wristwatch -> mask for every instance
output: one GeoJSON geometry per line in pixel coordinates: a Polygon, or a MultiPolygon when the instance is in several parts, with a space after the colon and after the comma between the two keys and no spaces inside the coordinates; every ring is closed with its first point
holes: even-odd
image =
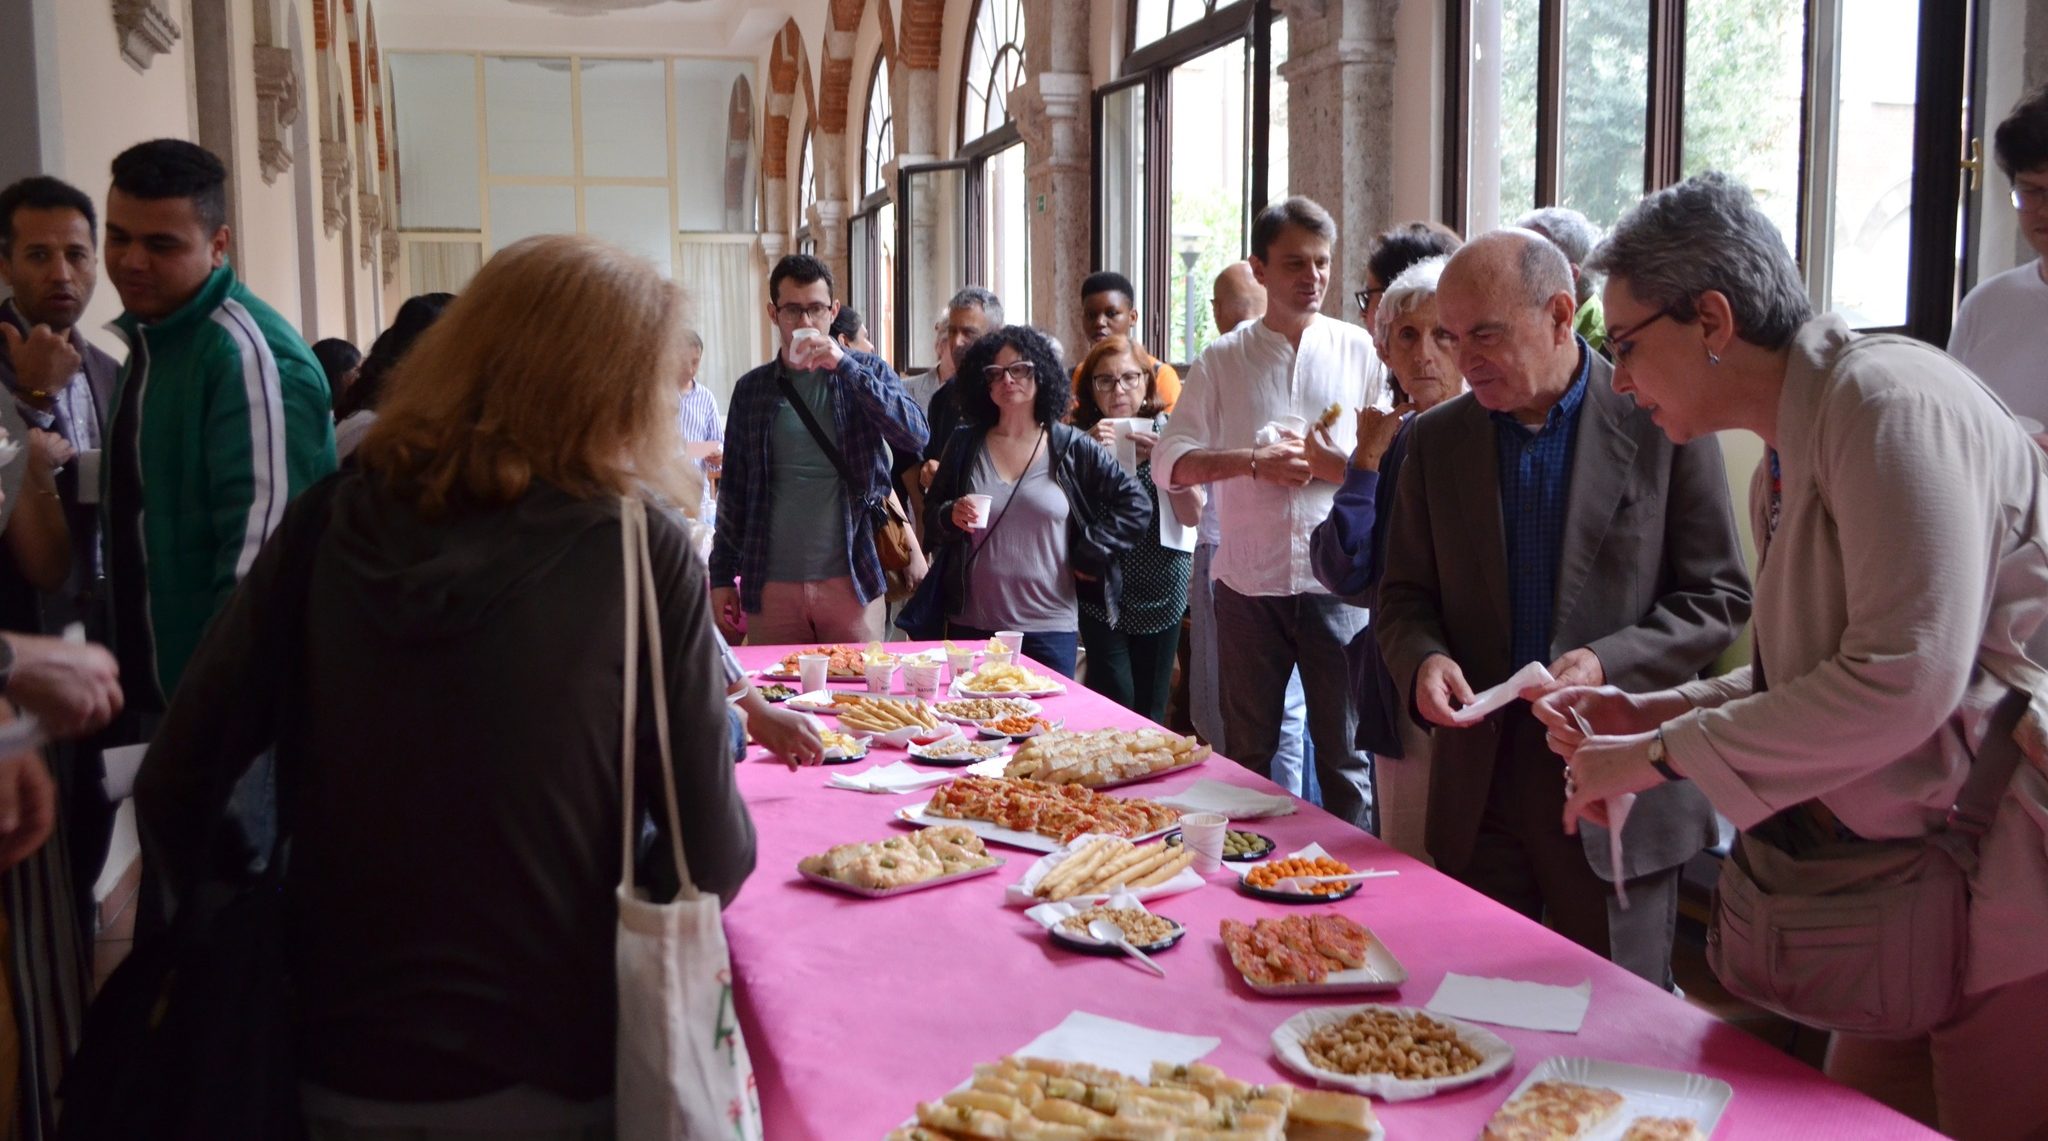
{"type": "Polygon", "coordinates": [[[1670,765],[1661,727],[1660,726],[1648,747],[1647,758],[1652,767],[1667,781],[1674,781],[1686,779],[1670,765]]]}

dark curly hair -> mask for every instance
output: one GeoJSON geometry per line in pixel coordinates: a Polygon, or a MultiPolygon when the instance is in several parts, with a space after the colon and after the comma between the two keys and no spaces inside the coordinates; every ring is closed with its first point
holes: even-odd
{"type": "Polygon", "coordinates": [[[1037,386],[1033,416],[1040,425],[1049,426],[1065,417],[1072,399],[1071,386],[1052,338],[1034,326],[1006,325],[982,336],[966,350],[954,382],[963,385],[959,401],[964,422],[983,430],[996,424],[1000,414],[990,395],[985,370],[1006,346],[1032,365],[1037,386]]]}

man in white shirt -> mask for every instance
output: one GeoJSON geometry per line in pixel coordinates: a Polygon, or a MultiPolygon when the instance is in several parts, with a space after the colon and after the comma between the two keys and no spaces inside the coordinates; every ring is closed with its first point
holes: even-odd
{"type": "Polygon", "coordinates": [[[1154,457],[1154,475],[1169,492],[1206,484],[1217,514],[1220,542],[1211,567],[1219,641],[1229,646],[1233,668],[1223,680],[1221,702],[1230,756],[1256,773],[1268,774],[1277,748],[1288,676],[1298,663],[1306,692],[1310,735],[1325,808],[1364,829],[1373,827],[1370,757],[1355,745],[1356,711],[1350,704],[1344,649],[1366,624],[1367,614],[1322,590],[1309,567],[1309,535],[1328,512],[1352,445],[1356,417],[1344,414],[1366,403],[1385,404],[1384,370],[1366,331],[1321,314],[1337,227],[1325,209],[1297,196],[1265,208],[1253,225],[1251,267],[1269,297],[1265,315],[1213,341],[1191,368],[1185,390],[1154,457]],[[1330,427],[1334,448],[1324,447],[1309,431],[1333,406],[1341,410],[1330,427]]]}
{"type": "Polygon", "coordinates": [[[2041,88],[2026,97],[1998,127],[1994,137],[1994,156],[2012,184],[2012,197],[2022,234],[2039,257],[1983,282],[1966,296],[1958,311],[1948,347],[1950,353],[1983,379],[2018,415],[2031,419],[2036,441],[2048,449],[2048,373],[2048,281],[2048,88],[2041,88]]]}

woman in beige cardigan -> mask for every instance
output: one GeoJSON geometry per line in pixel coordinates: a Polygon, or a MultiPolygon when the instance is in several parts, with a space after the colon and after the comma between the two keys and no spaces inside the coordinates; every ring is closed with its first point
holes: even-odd
{"type": "Polygon", "coordinates": [[[1986,751],[1991,710],[2012,691],[2034,696],[2018,734],[2031,755],[2001,792],[1969,884],[1961,1002],[1929,1033],[1905,1041],[1836,1034],[1827,1063],[1830,1074],[1958,1137],[2022,1137],[2048,1127],[2048,1082],[2038,1080],[2038,1037],[2048,1020],[2048,787],[2038,737],[2048,694],[2048,488],[2041,457],[2006,408],[1972,374],[1937,350],[1902,337],[1861,337],[1837,316],[1811,317],[1802,280],[1776,231],[1740,184],[1711,173],[1650,196],[1621,221],[1590,265],[1609,274],[1604,296],[1617,389],[1630,394],[1675,441],[1733,428],[1756,432],[1770,448],[1753,481],[1751,507],[1759,543],[1752,667],[1650,695],[1581,688],[1556,692],[1536,708],[1576,787],[1565,820],[1602,819],[1605,798],[1689,778],[1754,842],[1792,851],[1873,851],[1864,841],[1908,840],[1940,832],[1975,757],[1986,751]]]}

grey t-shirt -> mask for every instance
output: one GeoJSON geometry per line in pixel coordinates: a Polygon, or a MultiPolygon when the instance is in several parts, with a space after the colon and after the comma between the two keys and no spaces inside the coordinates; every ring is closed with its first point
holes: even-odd
{"type": "MultiPolygon", "coordinates": [[[[850,576],[842,479],[796,411],[785,401],[779,404],[770,430],[770,511],[766,582],[814,582],[850,576]]],[[[830,381],[823,372],[786,372],[798,397],[803,400],[827,438],[838,444],[830,397],[830,381]]]]}
{"type": "Polygon", "coordinates": [[[1068,523],[1070,506],[1063,490],[1050,475],[1047,445],[1042,445],[1014,488],[1000,478],[985,448],[972,470],[970,492],[992,496],[989,527],[975,533],[966,604],[955,619],[966,626],[987,630],[1013,629],[1033,633],[1071,632],[1078,629],[1078,602],[1068,557],[1068,523]]]}

